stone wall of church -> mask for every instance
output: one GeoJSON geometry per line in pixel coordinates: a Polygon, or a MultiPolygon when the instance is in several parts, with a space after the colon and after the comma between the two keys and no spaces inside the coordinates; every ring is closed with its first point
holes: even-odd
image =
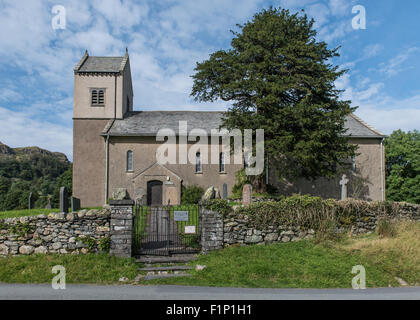
{"type": "MultiPolygon", "coordinates": [[[[170,187],[176,187],[179,201],[181,194],[181,185],[198,185],[206,189],[211,186],[219,188],[219,190],[223,190],[223,184],[227,184],[228,195],[231,195],[232,188],[235,183],[235,174],[243,165],[225,164],[225,172],[219,173],[219,164],[202,164],[202,173],[195,173],[195,164],[166,164],[165,166],[170,172],[152,167],[156,162],[156,150],[163,142],[156,141],[156,137],[111,137],[110,142],[110,176],[109,184],[111,193],[115,188],[126,188],[131,199],[135,200],[139,197],[143,197],[146,192],[147,181],[154,180],[165,182],[168,176],[174,184],[170,187]],[[133,153],[133,171],[126,171],[126,154],[130,149],[133,153]]],[[[209,145],[209,160],[211,154],[209,145]]],[[[179,151],[177,147],[177,155],[179,151]]]]}
{"type": "Polygon", "coordinates": [[[346,171],[339,174],[333,179],[320,178],[313,181],[300,179],[295,182],[285,182],[279,179],[275,170],[270,170],[269,183],[275,186],[279,189],[280,194],[287,195],[297,194],[317,196],[324,198],[340,199],[341,195],[341,187],[339,183],[344,172],[349,179],[348,188],[348,196],[357,199],[372,201],[378,201],[385,200],[385,164],[384,149],[381,144],[381,139],[350,139],[350,143],[358,145],[357,155],[355,158],[355,165],[352,169],[350,162],[346,171]]]}

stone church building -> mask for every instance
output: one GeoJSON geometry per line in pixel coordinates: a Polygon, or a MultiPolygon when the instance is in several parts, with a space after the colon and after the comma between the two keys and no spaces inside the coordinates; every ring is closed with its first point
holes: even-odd
{"type": "MultiPolygon", "coordinates": [[[[101,206],[107,202],[115,188],[125,188],[131,199],[139,199],[145,204],[176,204],[180,203],[182,186],[198,185],[204,188],[213,186],[226,191],[229,196],[235,183],[235,174],[244,164],[233,164],[233,156],[230,163],[225,163],[223,152],[219,153],[220,160],[218,164],[209,164],[201,163],[200,153],[197,153],[197,163],[160,165],[156,160],[156,150],[164,142],[156,141],[156,134],[160,128],[171,128],[178,134],[178,121],[187,121],[189,130],[193,128],[204,129],[209,135],[211,129],[218,129],[221,122],[222,112],[172,111],[133,111],[133,91],[129,57],[127,51],[124,57],[108,57],[90,56],[86,52],[74,69],[73,159],[73,196],[80,199],[82,207],[101,206]]],[[[384,200],[385,194],[384,135],[371,127],[352,114],[346,120],[347,135],[350,143],[358,145],[358,155],[350,161],[347,176],[349,180],[349,196],[369,200],[384,200]]],[[[341,188],[339,184],[340,177],[331,180],[321,179],[314,181],[296,181],[292,183],[277,180],[273,170],[268,166],[268,183],[277,187],[282,194],[291,194],[296,193],[318,195],[324,197],[339,198],[341,188]]],[[[194,142],[188,144],[189,149],[194,142]]]]}

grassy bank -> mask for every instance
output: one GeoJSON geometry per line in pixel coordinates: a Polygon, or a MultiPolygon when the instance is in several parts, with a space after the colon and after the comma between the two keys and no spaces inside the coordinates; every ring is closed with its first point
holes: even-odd
{"type": "MultiPolygon", "coordinates": [[[[355,275],[351,273],[353,266],[362,264],[366,270],[366,287],[378,287],[399,286],[396,276],[411,285],[420,285],[420,223],[403,222],[396,225],[388,226],[386,232],[364,236],[352,237],[346,236],[334,241],[324,241],[318,244],[313,241],[305,241],[241,247],[235,246],[200,256],[191,265],[206,265],[203,271],[191,271],[192,277],[177,278],[148,281],[141,280],[138,284],[172,284],[229,287],[286,288],[350,288],[352,279],[355,275]]],[[[108,284],[119,283],[118,278],[127,277],[131,284],[138,273],[134,259],[120,259],[103,254],[101,255],[87,254],[89,255],[37,255],[0,258],[0,282],[33,283],[49,283],[53,276],[50,269],[55,265],[62,265],[67,269],[67,283],[87,283],[108,284]]]]}
{"type": "Polygon", "coordinates": [[[130,281],[136,277],[138,266],[133,259],[123,259],[110,256],[106,254],[66,255],[45,255],[37,254],[29,256],[18,256],[6,258],[0,258],[0,282],[7,283],[51,283],[52,279],[56,275],[51,272],[53,266],[58,265],[63,265],[66,269],[66,283],[83,283],[106,284],[116,284],[121,277],[127,277],[130,281]]]}
{"type": "Polygon", "coordinates": [[[397,285],[396,281],[379,266],[370,263],[360,255],[350,253],[336,249],[323,247],[307,241],[267,245],[259,245],[244,247],[231,247],[223,250],[212,252],[199,258],[194,264],[207,265],[203,271],[193,271],[193,276],[188,278],[180,278],[164,279],[142,282],[144,284],[172,284],[214,286],[273,288],[351,288],[351,280],[355,275],[351,273],[352,267],[361,264],[365,266],[367,275],[367,287],[386,287],[390,284],[397,285]]]}
{"type": "Polygon", "coordinates": [[[387,273],[404,280],[411,285],[420,285],[420,223],[416,223],[404,221],[397,224],[389,226],[391,235],[383,236],[376,234],[363,237],[349,238],[342,242],[330,243],[331,247],[347,253],[359,255],[363,260],[373,265],[380,266],[382,270],[387,273]]]}
{"type": "Polygon", "coordinates": [[[59,209],[25,209],[23,210],[16,210],[4,211],[0,212],[0,219],[1,219],[26,216],[32,216],[44,214],[48,214],[54,212],[59,212],[59,209]]]}
{"type": "Polygon", "coordinates": [[[376,287],[399,286],[396,276],[410,285],[420,285],[420,223],[406,222],[388,225],[385,231],[368,235],[354,237],[346,236],[334,241],[325,241],[319,244],[310,241],[306,241],[268,245],[261,245],[245,247],[233,247],[211,253],[201,257],[193,263],[207,266],[203,271],[193,272],[193,277],[157,280],[146,283],[218,286],[249,287],[294,288],[351,288],[351,280],[354,276],[351,272],[353,265],[363,265],[366,270],[366,287],[376,287]]]}
{"type": "MultiPolygon", "coordinates": [[[[4,211],[0,212],[0,219],[19,217],[26,216],[34,216],[44,214],[46,215],[50,213],[55,213],[60,212],[60,209],[56,208],[50,209],[46,209],[39,208],[35,209],[28,209],[16,210],[4,211]]],[[[87,208],[83,208],[80,210],[84,209],[89,210],[93,209],[100,210],[103,208],[101,207],[89,207],[87,208]]]]}

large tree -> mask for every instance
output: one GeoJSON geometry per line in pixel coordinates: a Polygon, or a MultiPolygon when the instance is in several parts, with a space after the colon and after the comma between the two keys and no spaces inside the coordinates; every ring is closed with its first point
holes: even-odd
{"type": "Polygon", "coordinates": [[[420,132],[416,130],[407,133],[400,130],[396,130],[386,140],[385,144],[386,154],[386,191],[388,200],[410,202],[420,204],[420,132]]]}
{"type": "Polygon", "coordinates": [[[338,48],[330,50],[325,42],[316,41],[316,31],[313,27],[314,20],[301,13],[291,14],[288,10],[272,8],[256,13],[252,20],[242,25],[238,25],[239,31],[233,33],[231,48],[213,53],[207,61],[197,63],[193,77],[194,82],[191,94],[196,101],[215,101],[220,99],[231,104],[225,115],[222,126],[228,129],[264,129],[265,155],[278,170],[282,178],[292,179],[300,177],[312,179],[324,176],[331,177],[336,174],[338,168],[354,155],[355,149],[343,136],[345,117],[355,109],[350,107],[350,101],[340,101],[339,97],[340,91],[336,89],[334,82],[347,70],[341,70],[330,62],[332,58],[339,56],[338,48]]]}

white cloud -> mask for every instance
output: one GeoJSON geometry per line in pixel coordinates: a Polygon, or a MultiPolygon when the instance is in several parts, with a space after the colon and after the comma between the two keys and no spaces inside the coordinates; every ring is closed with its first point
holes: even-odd
{"type": "Polygon", "coordinates": [[[25,112],[17,112],[1,107],[0,108],[0,136],[2,142],[12,147],[33,146],[38,146],[53,151],[62,152],[66,154],[71,158],[72,156],[72,129],[67,127],[45,121],[37,120],[32,117],[25,112]]]}
{"type": "Polygon", "coordinates": [[[401,129],[405,131],[420,129],[420,93],[416,95],[402,99],[397,99],[390,96],[384,91],[384,83],[371,83],[369,78],[365,78],[355,87],[351,85],[351,75],[346,74],[336,81],[336,87],[341,90],[345,90],[341,97],[344,100],[352,100],[352,106],[359,106],[355,113],[365,121],[377,129],[386,134],[390,134],[393,130],[401,129]]]}
{"type": "Polygon", "coordinates": [[[412,47],[399,54],[395,57],[391,59],[386,63],[382,63],[380,66],[380,71],[384,73],[389,76],[394,76],[409,67],[404,67],[403,65],[406,60],[408,60],[411,55],[411,54],[415,53],[419,51],[419,48],[416,47],[412,47]]]}

